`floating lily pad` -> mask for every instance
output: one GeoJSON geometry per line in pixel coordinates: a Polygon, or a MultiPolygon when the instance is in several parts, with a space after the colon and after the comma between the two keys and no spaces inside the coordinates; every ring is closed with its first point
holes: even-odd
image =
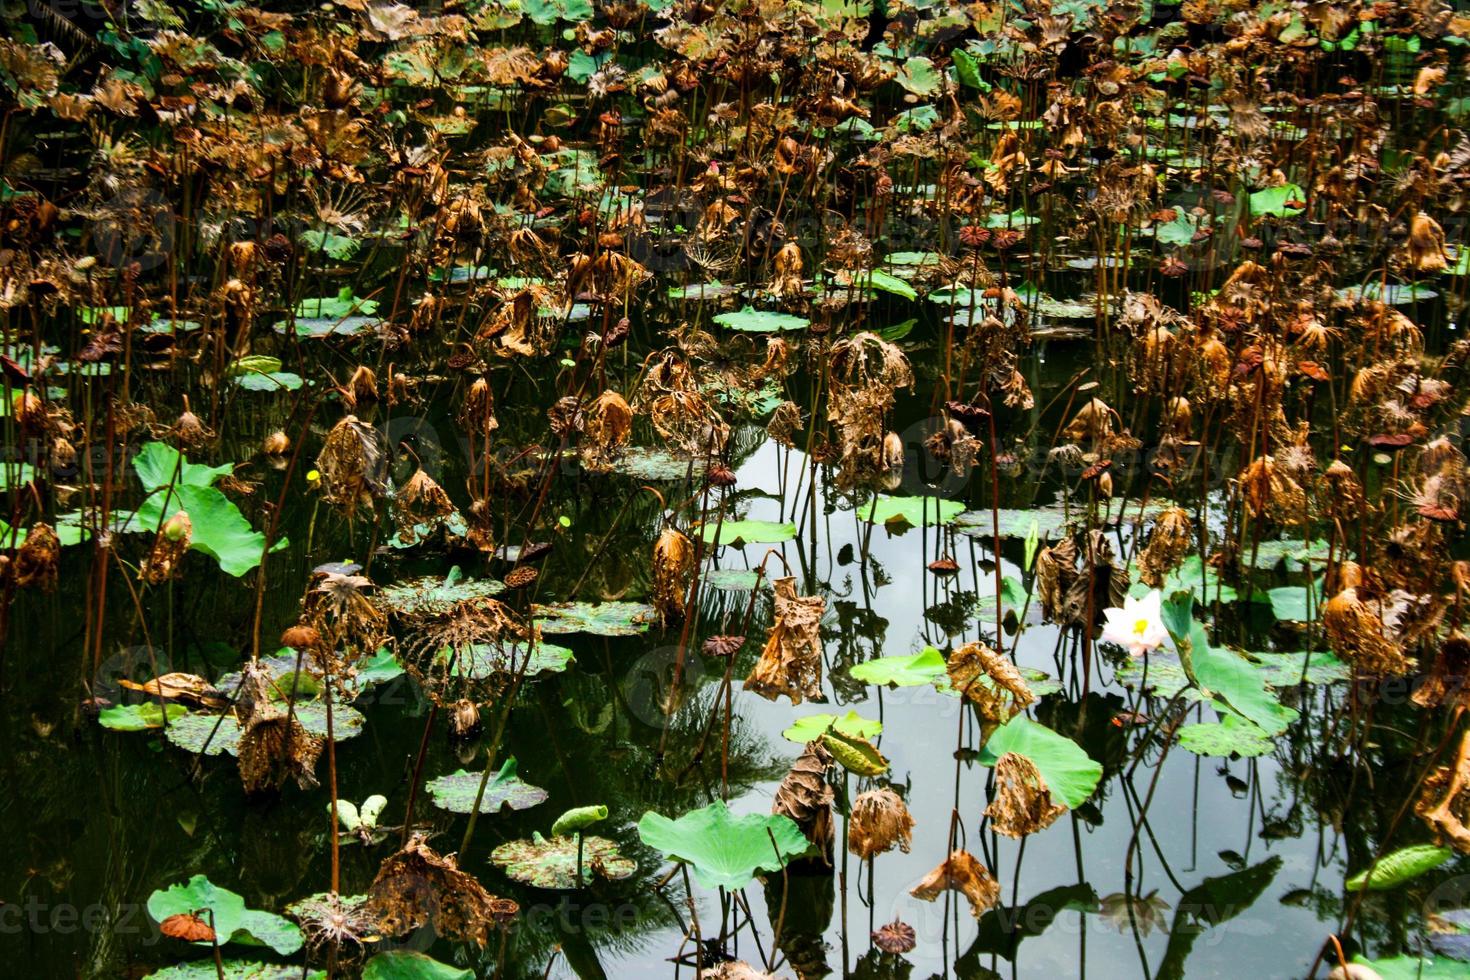
{"type": "Polygon", "coordinates": [[[271,372],[251,372],[234,377],[235,383],[245,390],[271,392],[297,390],[305,383],[299,374],[285,371],[273,371],[271,372]]]}
{"type": "Polygon", "coordinates": [[[706,543],[728,545],[738,542],[767,544],[782,542],[796,538],[797,528],[793,523],[756,520],[727,520],[719,523],[711,522],[700,526],[700,535],[706,543]]]}
{"type": "MultiPolygon", "coordinates": [[[[214,756],[224,754],[237,755],[243,730],[233,713],[222,716],[205,712],[190,712],[169,724],[166,734],[168,740],[185,751],[196,754],[203,750],[205,755],[214,756]]],[[[360,734],[365,722],[363,714],[349,705],[338,703],[333,706],[333,731],[336,741],[340,742],[360,734]]],[[[309,701],[296,704],[294,715],[304,729],[325,738],[327,729],[325,703],[318,701],[309,701]]]]}
{"type": "MultiPolygon", "coordinates": [[[[544,802],[548,795],[546,790],[523,781],[517,776],[517,760],[510,756],[495,776],[487,783],[480,804],[480,813],[497,813],[503,810],[524,810],[544,802]]],[[[469,773],[462,769],[450,774],[441,776],[427,783],[427,789],[436,805],[451,812],[465,814],[472,812],[483,773],[469,773]]]]}
{"type": "Polygon", "coordinates": [[[1074,809],[1082,804],[1092,795],[1103,773],[1102,765],[1091,759],[1077,743],[1021,714],[993,731],[982,747],[979,760],[983,765],[994,766],[1005,753],[1015,753],[1029,759],[1036,767],[1055,799],[1074,809]]]}
{"type": "MultiPolygon", "coordinates": [[[[303,980],[301,967],[297,965],[238,960],[225,958],[222,962],[222,975],[225,980],[303,980]]],[[[217,980],[221,975],[213,958],[206,958],[167,967],[146,975],[143,980],[217,980]]],[[[322,970],[313,970],[308,973],[305,980],[326,980],[327,974],[322,970]]]]}
{"type": "Polygon", "coordinates": [[[738,286],[723,284],[716,281],[708,283],[693,283],[683,286],[670,288],[668,294],[670,299],[677,300],[707,300],[720,299],[737,294],[741,290],[738,286]]]}
{"type": "Polygon", "coordinates": [[[871,523],[884,524],[897,521],[916,527],[926,524],[945,524],[957,520],[965,511],[964,505],[957,501],[934,497],[905,497],[880,495],[875,501],[859,506],[857,512],[862,519],[871,523]]]}
{"type": "Polygon", "coordinates": [[[1180,663],[1151,656],[1146,665],[1142,658],[1130,660],[1118,669],[1115,675],[1118,682],[1131,689],[1137,689],[1141,684],[1146,692],[1165,699],[1171,699],[1182,692],[1185,701],[1197,701],[1203,699],[1203,695],[1198,688],[1193,688],[1180,663]]]}
{"type": "Polygon", "coordinates": [[[1270,752],[1273,746],[1271,739],[1260,727],[1242,718],[1227,714],[1218,722],[1208,722],[1187,724],[1180,728],[1178,735],[1180,746],[1198,755],[1225,757],[1236,755],[1243,757],[1261,756],[1270,752]]]}
{"type": "MultiPolygon", "coordinates": [[[[579,848],[577,836],[545,838],[534,833],[532,838],[513,841],[498,846],[491,854],[491,861],[504,869],[506,874],[515,881],[545,889],[569,889],[578,887],[576,872],[579,848]]],[[[581,841],[582,865],[582,884],[590,884],[598,874],[613,881],[627,878],[636,871],[636,862],[620,855],[616,842],[596,836],[582,836],[581,841]]]]}
{"type": "Polygon", "coordinates": [[[582,633],[605,636],[631,636],[646,632],[655,618],[653,607],[645,603],[626,601],[613,601],[603,603],[565,602],[546,605],[534,604],[533,612],[543,632],[557,634],[582,633]]]}
{"type": "Polygon", "coordinates": [[[701,479],[706,469],[704,462],[656,448],[632,447],[611,463],[613,472],[630,477],[641,482],[677,482],[691,477],[701,479]]]}
{"type": "Polygon", "coordinates": [[[408,616],[435,616],[447,613],[457,602],[494,596],[504,591],[504,583],[488,578],[475,579],[466,577],[459,566],[453,566],[445,577],[429,576],[408,580],[380,589],[376,595],[380,604],[391,611],[408,616]]]}
{"type": "MultiPolygon", "coordinates": [[[[133,732],[159,728],[164,726],[165,710],[155,701],[149,701],[138,704],[110,706],[99,713],[98,722],[102,727],[115,731],[133,732]]],[[[186,714],[188,709],[184,705],[174,704],[167,704],[166,718],[171,723],[186,714]]]]}
{"type": "Polygon", "coordinates": [[[784,815],[748,814],[738,818],[732,816],[721,800],[685,814],[676,820],[651,811],[645,813],[638,824],[638,833],[645,844],[660,851],[669,859],[689,863],[701,885],[710,888],[740,889],[749,884],[758,871],[780,871],[791,858],[806,853],[809,843],[795,823],[784,815]]]}
{"type": "Polygon", "coordinates": [[[530,664],[526,663],[527,653],[525,643],[509,643],[499,646],[477,644],[460,653],[453,671],[454,675],[483,680],[493,673],[511,673],[522,671],[528,678],[544,674],[565,672],[576,659],[569,648],[538,641],[530,652],[530,664]]]}
{"type": "Polygon", "coordinates": [[[803,317],[771,311],[759,311],[747,306],[740,310],[720,314],[713,317],[713,322],[730,329],[745,332],[764,333],[801,330],[809,326],[810,321],[803,317]]]}
{"type": "Polygon", "coordinates": [[[1198,683],[1218,698],[1222,697],[1234,711],[1263,729],[1267,735],[1280,734],[1298,716],[1297,712],[1281,704],[1274,693],[1267,689],[1263,670],[1232,650],[1205,644],[1194,644],[1191,657],[1194,676],[1198,683]]]}
{"type": "Polygon", "coordinates": [[[928,647],[912,655],[886,656],[855,665],[848,671],[854,679],[873,684],[886,684],[901,687],[933,684],[947,677],[947,667],[943,656],[937,648],[928,647]]]}
{"type": "Polygon", "coordinates": [[[840,716],[824,713],[805,716],[781,733],[785,739],[803,745],[821,736],[831,729],[856,738],[870,739],[881,733],[883,727],[880,721],[863,718],[850,709],[845,715],[840,716]]]}
{"type": "Polygon", "coordinates": [[[1464,980],[1467,973],[1465,963],[1442,957],[1401,955],[1393,957],[1371,960],[1358,956],[1354,957],[1353,962],[1371,968],[1381,980],[1464,980]]]}
{"type": "Polygon", "coordinates": [[[748,592],[756,588],[758,584],[768,588],[769,580],[755,571],[746,569],[712,569],[703,573],[701,580],[704,587],[725,591],[741,591],[748,592]]]}
{"type": "MultiPolygon", "coordinates": [[[[1255,547],[1254,567],[1260,569],[1269,569],[1284,561],[1301,563],[1309,560],[1314,564],[1320,565],[1325,562],[1328,556],[1330,543],[1323,539],[1316,539],[1310,543],[1303,539],[1261,540],[1255,547]]],[[[1245,557],[1249,560],[1249,551],[1245,557]]]]}
{"type": "Polygon", "coordinates": [[[1314,651],[1309,655],[1305,652],[1252,652],[1247,654],[1260,665],[1261,674],[1266,683],[1277,688],[1294,687],[1303,680],[1303,666],[1305,660],[1305,682],[1309,684],[1328,684],[1348,680],[1351,676],[1351,668],[1329,651],[1314,651]]]}

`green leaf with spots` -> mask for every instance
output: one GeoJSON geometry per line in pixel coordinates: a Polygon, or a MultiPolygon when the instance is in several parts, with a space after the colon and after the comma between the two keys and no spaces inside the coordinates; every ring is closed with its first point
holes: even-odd
{"type": "Polygon", "coordinates": [[[921,97],[927,97],[939,91],[941,77],[932,60],[928,57],[916,56],[907,59],[897,72],[896,79],[903,88],[912,94],[921,97]]]}
{"type": "Polygon", "coordinates": [[[983,765],[994,766],[1005,753],[1014,753],[1030,760],[1036,767],[1054,797],[1075,810],[1092,795],[1103,773],[1102,765],[1091,759],[1077,743],[1021,714],[993,731],[982,748],[979,759],[983,765]]]}
{"type": "Polygon", "coordinates": [[[504,591],[505,587],[502,582],[489,578],[467,578],[457,564],[443,577],[429,576],[407,580],[381,589],[377,593],[379,604],[393,612],[417,617],[442,615],[460,601],[492,597],[504,591]]]}
{"type": "MultiPolygon", "coordinates": [[[[569,889],[578,887],[577,876],[579,841],[577,837],[556,837],[548,839],[534,833],[532,838],[512,841],[497,847],[491,854],[491,862],[503,868],[506,874],[515,881],[545,889],[569,889]]],[[[611,880],[620,880],[631,876],[636,870],[636,862],[621,855],[615,842],[601,837],[584,835],[580,839],[581,852],[582,884],[590,884],[598,874],[611,880]]]]}
{"type": "Polygon", "coordinates": [[[1402,955],[1378,960],[1369,960],[1360,956],[1354,957],[1353,962],[1372,968],[1381,980],[1465,980],[1467,969],[1465,963],[1447,958],[1430,956],[1422,958],[1408,955],[1402,955]]]}
{"type": "MultiPolygon", "coordinates": [[[[154,891],[147,900],[147,912],[158,923],[176,914],[196,914],[207,923],[212,923],[221,944],[229,941],[268,946],[282,955],[291,955],[302,947],[302,937],[298,927],[277,914],[247,909],[243,896],[216,885],[203,875],[195,875],[187,882],[154,891]]],[[[208,947],[212,945],[208,940],[193,945],[208,947]]]]}
{"type": "MultiPolygon", "coordinates": [[[[504,810],[525,810],[544,802],[549,795],[545,789],[525,782],[517,776],[517,759],[509,757],[497,774],[487,783],[480,804],[480,813],[498,813],[504,810]]],[[[438,777],[427,784],[427,788],[436,806],[454,813],[471,814],[482,776],[481,772],[471,773],[461,769],[451,774],[438,777]]]]}
{"type": "Polygon", "coordinates": [[[731,815],[723,802],[716,802],[674,820],[652,811],[646,812],[638,824],[638,834],[645,844],[662,852],[667,858],[689,864],[701,885],[708,888],[740,889],[748,885],[759,871],[779,872],[790,859],[806,853],[809,843],[792,819],[782,815],[748,814],[737,818],[731,815]]]}
{"type": "Polygon", "coordinates": [[[1253,757],[1269,753],[1273,746],[1270,736],[1257,725],[1233,714],[1225,714],[1220,722],[1191,723],[1181,727],[1178,734],[1180,746],[1198,755],[1225,757],[1236,755],[1243,757],[1253,757]]]}
{"type": "Polygon", "coordinates": [[[652,607],[645,603],[626,601],[613,601],[604,603],[570,602],[533,605],[533,614],[542,632],[557,634],[584,633],[603,636],[631,636],[646,632],[656,616],[652,607]]]}
{"type": "Polygon", "coordinates": [[[1348,680],[1351,676],[1351,668],[1329,651],[1313,651],[1309,656],[1305,651],[1295,652],[1250,652],[1246,654],[1259,664],[1261,675],[1267,684],[1276,688],[1294,687],[1303,680],[1303,669],[1305,664],[1305,682],[1309,684],[1328,684],[1348,680]]]}

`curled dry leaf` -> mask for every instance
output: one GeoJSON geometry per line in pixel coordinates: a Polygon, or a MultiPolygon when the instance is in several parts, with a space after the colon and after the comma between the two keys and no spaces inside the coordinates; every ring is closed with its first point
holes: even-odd
{"type": "Polygon", "coordinates": [[[972,642],[951,653],[947,661],[947,671],[952,687],[978,706],[983,717],[988,721],[1002,723],[1036,700],[1020,672],[1010,660],[982,643],[972,642]]]}
{"type": "Polygon", "coordinates": [[[607,472],[626,447],[632,430],[633,410],[619,393],[609,390],[601,393],[584,412],[583,439],[579,451],[583,466],[591,472],[607,472]]]}
{"type": "Polygon", "coordinates": [[[244,723],[238,753],[239,768],[245,792],[251,794],[280,788],[288,778],[294,779],[300,788],[307,789],[318,785],[315,773],[317,762],[324,747],[324,738],[308,732],[294,714],[273,705],[259,706],[244,723]]]}
{"type": "Polygon", "coordinates": [[[788,817],[795,823],[817,851],[826,857],[830,857],[833,839],[832,809],[833,791],[826,779],[826,773],[833,763],[831,755],[821,742],[815,740],[808,743],[803,753],[793,764],[774,794],[772,813],[788,817]]]}
{"type": "Polygon", "coordinates": [[[817,596],[801,597],[796,594],[795,577],[773,579],[775,618],[760,658],[745,681],[745,688],[771,701],[784,693],[796,705],[806,699],[821,699],[822,649],[819,624],[826,605],[825,597],[817,596]]]}
{"type": "Polygon", "coordinates": [[[1440,766],[1424,780],[1420,795],[1415,804],[1415,812],[1432,830],[1438,842],[1449,845],[1461,853],[1470,853],[1470,730],[1461,737],[1454,765],[1447,767],[1440,766]]]}
{"type": "Polygon", "coordinates": [[[215,930],[203,919],[192,913],[179,913],[167,917],[159,925],[160,932],[165,936],[189,942],[213,942],[216,937],[215,930]]]}
{"type": "Polygon", "coordinates": [[[863,859],[890,851],[896,846],[905,853],[909,852],[914,820],[901,797],[890,789],[883,788],[862,793],[853,800],[849,824],[847,845],[849,852],[863,859]]]}
{"type": "Polygon", "coordinates": [[[664,628],[682,623],[685,615],[685,597],[695,561],[695,550],[689,538],[674,528],[665,528],[656,541],[653,550],[653,591],[652,602],[664,628]]]}
{"type": "Polygon", "coordinates": [[[948,858],[924,877],[910,892],[913,897],[932,902],[947,889],[961,892],[969,903],[972,916],[977,918],[996,904],[1000,894],[1000,885],[985,867],[968,851],[956,850],[948,858]]]}
{"type": "Polygon", "coordinates": [[[1148,544],[1138,556],[1139,579],[1152,588],[1161,588],[1167,575],[1179,567],[1193,543],[1193,525],[1186,511],[1178,507],[1171,507],[1160,514],[1149,537],[1148,544]]]}
{"type": "Polygon", "coordinates": [[[1044,779],[1033,762],[1024,756],[1008,751],[1000,757],[995,766],[995,795],[985,812],[995,830],[1004,835],[1018,839],[1049,827],[1067,808],[1054,801],[1044,779]]]}

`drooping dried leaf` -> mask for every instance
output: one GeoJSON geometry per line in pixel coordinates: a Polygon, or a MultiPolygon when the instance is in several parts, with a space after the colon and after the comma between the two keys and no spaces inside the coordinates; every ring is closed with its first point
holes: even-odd
{"type": "Polygon", "coordinates": [[[827,604],[822,596],[799,597],[796,593],[794,576],[772,580],[776,617],[760,658],[745,681],[745,688],[771,701],[784,693],[796,705],[804,700],[821,698],[822,656],[823,651],[820,636],[820,620],[827,604]]]}
{"type": "Polygon", "coordinates": [[[1034,763],[1029,759],[1016,753],[1008,752],[1000,757],[995,766],[996,794],[985,811],[996,831],[1009,837],[1021,838],[1049,827],[1067,808],[1053,800],[1044,780],[1034,763]]]}
{"type": "Polygon", "coordinates": [[[983,865],[967,851],[956,850],[948,858],[924,877],[910,892],[913,897],[932,902],[948,889],[961,892],[968,899],[972,916],[978,919],[983,913],[995,905],[1000,896],[1000,885],[983,865]]]}
{"type": "Polygon", "coordinates": [[[808,743],[803,753],[793,764],[774,794],[772,813],[789,817],[801,830],[817,851],[830,860],[833,837],[832,807],[833,790],[826,780],[826,773],[833,763],[832,756],[819,740],[808,743]]]}
{"type": "Polygon", "coordinates": [[[914,820],[901,797],[889,789],[883,788],[862,793],[853,800],[849,823],[847,845],[849,852],[863,859],[890,851],[896,846],[905,853],[909,852],[914,820]]]}

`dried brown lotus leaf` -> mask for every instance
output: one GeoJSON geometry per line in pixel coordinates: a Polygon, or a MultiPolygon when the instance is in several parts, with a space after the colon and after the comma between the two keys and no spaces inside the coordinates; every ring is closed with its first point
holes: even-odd
{"type": "Polygon", "coordinates": [[[1308,501],[1302,486],[1289,476],[1272,455],[1262,455],[1248,464],[1238,477],[1238,485],[1251,517],[1257,519],[1264,518],[1284,525],[1299,524],[1309,519],[1308,501]]]}
{"type": "Polygon", "coordinates": [[[416,526],[444,518],[455,513],[455,507],[444,489],[420,467],[397,494],[394,500],[394,518],[401,538],[410,544],[417,540],[416,526]]]}
{"type": "Polygon", "coordinates": [[[591,472],[609,472],[612,464],[624,450],[630,438],[633,420],[633,410],[619,393],[610,390],[602,392],[585,411],[584,438],[579,451],[583,466],[591,472]]]}
{"type": "Polygon", "coordinates": [[[1411,700],[1421,707],[1430,708],[1448,705],[1458,710],[1470,706],[1470,692],[1467,688],[1467,681],[1470,677],[1470,637],[1456,630],[1444,640],[1431,672],[1411,696],[1411,700]]]}
{"type": "Polygon", "coordinates": [[[1042,549],[1037,555],[1036,568],[1037,592],[1043,615],[1049,621],[1057,621],[1064,601],[1077,574],[1075,567],[1078,551],[1074,538],[1068,537],[1055,544],[1042,549]]]}
{"type": "Polygon", "coordinates": [[[832,756],[819,740],[808,743],[803,753],[794,763],[775,792],[772,813],[786,816],[794,821],[817,850],[825,856],[830,856],[833,836],[832,811],[833,790],[826,780],[826,773],[833,763],[832,756]]]}
{"type": "Polygon", "coordinates": [[[1060,569],[1050,570],[1048,574],[1057,574],[1068,581],[1066,591],[1051,613],[1050,618],[1063,625],[1089,629],[1102,623],[1104,609],[1123,607],[1129,584],[1127,569],[1116,562],[1111,544],[1103,530],[1091,530],[1083,537],[1084,549],[1077,556],[1077,566],[1070,571],[1070,575],[1060,575],[1060,569]]]}
{"type": "Polygon", "coordinates": [[[1118,419],[1117,413],[1101,399],[1094,398],[1082,407],[1063,430],[1063,434],[1069,442],[1097,444],[1113,436],[1115,432],[1115,424],[1118,419]]]}
{"type": "Polygon", "coordinates": [[[685,615],[685,597],[689,578],[695,564],[695,550],[689,538],[674,528],[666,528],[655,542],[653,554],[653,604],[664,628],[682,622],[685,615]]]}
{"type": "Polygon", "coordinates": [[[1192,521],[1182,508],[1174,507],[1166,510],[1160,515],[1152,531],[1147,545],[1138,556],[1139,578],[1151,588],[1161,588],[1167,575],[1178,568],[1191,548],[1193,537],[1192,521]]]}
{"type": "Polygon", "coordinates": [[[1054,801],[1044,779],[1033,762],[1024,756],[1007,751],[995,764],[996,794],[985,811],[996,831],[1009,837],[1020,838],[1048,827],[1066,810],[1065,806],[1054,801]]]}
{"type": "Polygon", "coordinates": [[[416,835],[403,849],[384,860],[368,893],[367,911],[376,919],[384,935],[401,936],[428,924],[442,937],[485,946],[495,926],[496,899],[472,876],[460,870],[451,856],[441,856],[428,847],[421,836],[416,835]]]}
{"type": "Polygon", "coordinates": [[[1459,743],[1456,760],[1452,767],[1439,767],[1425,779],[1420,795],[1415,805],[1415,813],[1428,824],[1440,842],[1446,843],[1462,853],[1470,853],[1470,807],[1470,732],[1466,732],[1459,743]]]}
{"type": "Polygon", "coordinates": [[[275,706],[258,707],[244,724],[238,751],[238,759],[243,787],[247,794],[279,789],[289,777],[303,790],[318,786],[315,772],[317,762],[324,747],[324,739],[307,731],[294,714],[275,706]]]}
{"type": "Polygon", "coordinates": [[[847,846],[850,853],[862,859],[868,859],[897,847],[904,853],[909,853],[914,820],[901,797],[889,789],[883,788],[862,793],[853,800],[848,830],[847,846]]]}
{"type": "Polygon", "coordinates": [[[373,508],[373,498],[384,495],[386,466],[379,432],[350,414],[337,423],[328,433],[316,462],[323,498],[337,507],[350,519],[362,505],[371,513],[373,508]]]}
{"type": "Polygon", "coordinates": [[[1366,677],[1403,676],[1415,667],[1413,661],[1406,656],[1402,645],[1387,633],[1381,600],[1361,598],[1356,586],[1344,589],[1325,603],[1323,611],[1323,623],[1330,644],[1335,654],[1366,677]]]}
{"type": "Polygon", "coordinates": [[[38,522],[29,529],[25,539],[15,556],[14,564],[15,584],[20,587],[36,587],[45,592],[52,592],[56,588],[61,547],[58,536],[49,524],[38,522]]]}
{"type": "Polygon", "coordinates": [[[795,705],[806,699],[821,698],[822,659],[823,649],[820,637],[820,622],[827,603],[822,596],[799,597],[796,593],[794,577],[773,579],[775,618],[760,658],[745,681],[745,688],[771,701],[785,693],[795,705]]]}
{"type": "Polygon", "coordinates": [[[932,902],[946,890],[960,891],[968,900],[972,916],[977,918],[996,904],[1000,894],[1000,885],[983,865],[970,852],[959,850],[950,854],[948,858],[924,877],[910,892],[913,897],[932,902]]]}

